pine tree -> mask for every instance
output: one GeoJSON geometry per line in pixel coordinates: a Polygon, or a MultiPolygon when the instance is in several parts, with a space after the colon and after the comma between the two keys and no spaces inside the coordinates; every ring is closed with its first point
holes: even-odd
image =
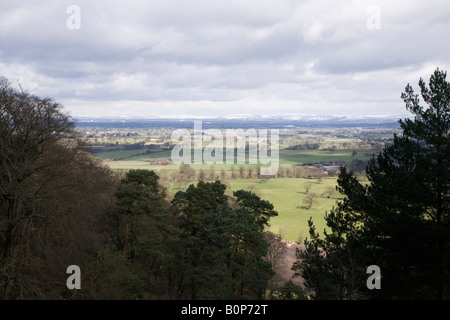
{"type": "Polygon", "coordinates": [[[177,264],[173,269],[173,291],[178,293],[178,298],[199,299],[232,299],[239,297],[259,299],[263,297],[268,281],[273,275],[271,263],[265,259],[267,252],[268,244],[264,236],[264,227],[268,225],[269,218],[278,214],[273,209],[273,205],[250,192],[239,190],[234,193],[236,200],[236,207],[231,207],[225,194],[226,186],[219,181],[214,182],[200,182],[196,185],[191,185],[186,191],[177,193],[172,202],[172,212],[178,218],[181,234],[176,250],[177,264]]]}
{"type": "Polygon", "coordinates": [[[116,248],[123,252],[122,257],[127,262],[129,270],[133,270],[135,277],[141,280],[138,284],[140,288],[136,294],[149,297],[158,297],[163,296],[161,282],[166,273],[173,258],[171,247],[176,240],[178,233],[169,214],[169,206],[165,199],[165,193],[159,184],[159,178],[154,171],[139,169],[128,171],[120,181],[116,194],[118,211],[115,215],[110,213],[109,221],[118,221],[118,223],[109,223],[110,233],[119,235],[120,242],[116,248]]]}
{"type": "Polygon", "coordinates": [[[446,73],[437,69],[430,79],[429,88],[421,78],[419,84],[423,100],[428,104],[427,109],[421,106],[418,96],[408,83],[402,96],[408,110],[413,113],[414,118],[399,121],[403,131],[402,136],[394,136],[394,145],[385,147],[380,154],[369,161],[366,171],[368,183],[363,185],[347,168],[342,168],[338,181],[338,189],[345,197],[325,218],[330,231],[324,233],[322,238],[316,233],[314,223],[310,224],[310,238],[305,241],[306,251],[297,253],[298,259],[292,269],[304,277],[308,285],[316,294],[316,298],[355,299],[378,296],[384,298],[419,298],[444,299],[448,292],[447,281],[448,265],[446,261],[449,251],[450,239],[449,212],[449,168],[450,146],[449,140],[450,122],[450,85],[446,80],[446,73]],[[375,264],[381,268],[383,289],[370,291],[366,286],[364,277],[367,266],[375,264]]]}
{"type": "Polygon", "coordinates": [[[432,222],[431,231],[437,244],[438,284],[438,295],[440,299],[445,299],[447,288],[447,262],[449,239],[450,215],[449,204],[450,162],[450,83],[446,81],[446,72],[436,69],[430,79],[428,87],[422,78],[419,83],[423,100],[429,106],[426,110],[420,103],[418,94],[414,94],[413,88],[409,84],[402,96],[407,108],[415,115],[414,120],[406,119],[400,122],[406,136],[416,140],[420,143],[423,152],[431,162],[426,178],[427,190],[429,196],[426,211],[427,220],[432,222]]]}

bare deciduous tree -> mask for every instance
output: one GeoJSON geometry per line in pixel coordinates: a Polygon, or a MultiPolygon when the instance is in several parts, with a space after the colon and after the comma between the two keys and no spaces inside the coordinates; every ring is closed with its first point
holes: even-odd
{"type": "Polygon", "coordinates": [[[325,196],[327,196],[329,199],[336,191],[336,186],[327,186],[325,189],[325,190],[322,195],[325,196]]]}
{"type": "Polygon", "coordinates": [[[270,298],[275,290],[283,283],[283,278],[279,272],[282,260],[286,253],[286,245],[282,240],[281,236],[275,234],[270,232],[265,232],[264,235],[269,247],[268,247],[266,259],[272,263],[272,269],[276,272],[269,282],[268,288],[268,292],[267,296],[270,298]]]}
{"type": "Polygon", "coordinates": [[[302,202],[309,208],[307,209],[311,209],[313,203],[317,203],[317,194],[312,192],[309,192],[304,198],[302,202]]]}
{"type": "Polygon", "coordinates": [[[81,264],[86,267],[95,261],[97,249],[101,239],[96,231],[96,221],[107,207],[113,203],[112,198],[114,185],[111,172],[96,159],[82,150],[83,145],[79,140],[70,117],[62,111],[62,106],[48,98],[39,98],[13,86],[8,79],[0,77],[0,261],[0,298],[5,299],[24,299],[32,297],[48,298],[63,297],[71,294],[65,286],[65,271],[68,266],[74,264],[81,264]]]}
{"type": "Polygon", "coordinates": [[[306,182],[304,185],[305,194],[307,195],[312,187],[313,185],[313,183],[311,182],[306,182]]]}

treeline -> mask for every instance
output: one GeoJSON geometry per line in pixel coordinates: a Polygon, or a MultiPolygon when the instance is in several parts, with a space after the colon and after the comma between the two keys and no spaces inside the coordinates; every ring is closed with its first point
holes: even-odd
{"type": "Polygon", "coordinates": [[[0,299],[236,299],[301,298],[301,288],[290,283],[276,287],[274,281],[274,269],[281,249],[281,239],[264,231],[271,217],[278,215],[272,204],[247,191],[240,190],[226,196],[226,186],[219,181],[201,182],[179,192],[169,201],[156,173],[149,170],[132,170],[125,173],[114,173],[86,151],[74,128],[73,122],[62,110],[62,106],[51,99],[38,97],[14,88],[6,78],[0,78],[0,299]],[[68,266],[77,265],[81,271],[81,289],[70,290],[66,285],[68,266]]]}
{"type": "MultiPolygon", "coordinates": [[[[266,297],[269,281],[275,275],[271,263],[267,258],[269,246],[264,230],[271,217],[277,215],[273,205],[250,192],[241,190],[234,192],[231,199],[225,194],[226,186],[220,182],[200,182],[196,185],[192,184],[184,191],[179,191],[170,202],[167,202],[163,188],[158,183],[159,178],[153,171],[141,170],[130,170],[120,181],[116,195],[117,199],[117,210],[113,213],[108,214],[107,231],[114,244],[106,253],[109,259],[114,258],[123,269],[120,279],[124,286],[115,289],[121,295],[115,298],[135,298],[152,299],[262,299],[266,297]]],[[[115,279],[117,274],[109,274],[115,279]]]]}
{"type": "MultiPolygon", "coordinates": [[[[318,167],[310,166],[302,166],[294,165],[280,166],[275,175],[261,175],[261,166],[259,165],[244,167],[245,166],[232,167],[228,170],[222,169],[218,170],[212,164],[209,169],[194,169],[190,164],[181,164],[178,170],[168,169],[161,169],[156,173],[160,176],[162,185],[174,185],[180,188],[184,188],[190,183],[200,181],[213,181],[218,180],[225,182],[228,180],[251,179],[293,178],[307,178],[318,179],[321,183],[321,179],[327,176],[337,176],[339,172],[340,168],[331,168],[327,170],[318,167]]],[[[364,170],[366,162],[354,160],[350,165],[356,171],[364,170]],[[352,165],[358,163],[358,166],[352,165]]],[[[157,159],[157,161],[148,160],[152,164],[165,164],[163,159],[157,159]]],[[[166,164],[171,162],[167,160],[166,164]]]]}
{"type": "Polygon", "coordinates": [[[144,141],[130,144],[108,143],[105,142],[92,144],[86,147],[86,151],[88,151],[93,154],[101,152],[117,151],[126,150],[147,150],[147,153],[150,153],[159,151],[170,150],[167,143],[163,145],[161,144],[148,144],[144,141]]]}
{"type": "Polygon", "coordinates": [[[304,142],[306,143],[299,144],[293,145],[295,146],[291,146],[284,148],[287,150],[318,150],[320,146],[320,144],[318,143],[312,143],[304,142]]]}

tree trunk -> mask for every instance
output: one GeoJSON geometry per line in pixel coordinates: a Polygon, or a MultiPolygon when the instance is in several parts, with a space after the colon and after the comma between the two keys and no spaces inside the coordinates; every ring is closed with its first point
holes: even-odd
{"type": "Polygon", "coordinates": [[[125,234],[123,246],[124,253],[123,254],[123,259],[128,260],[131,258],[131,249],[129,248],[131,240],[130,238],[131,228],[131,212],[128,211],[126,217],[126,221],[125,234]]]}

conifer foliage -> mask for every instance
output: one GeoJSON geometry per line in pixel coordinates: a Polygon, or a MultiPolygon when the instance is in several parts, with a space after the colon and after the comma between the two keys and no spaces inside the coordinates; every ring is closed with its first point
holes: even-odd
{"type": "Polygon", "coordinates": [[[449,287],[450,212],[449,204],[450,160],[450,84],[446,79],[446,72],[436,69],[430,78],[428,86],[421,78],[419,84],[422,99],[428,106],[421,106],[419,94],[415,94],[413,88],[408,84],[401,96],[413,116],[399,121],[404,134],[394,137],[394,144],[387,147],[370,161],[366,170],[367,181],[361,182],[347,168],[342,168],[338,181],[338,191],[345,196],[325,217],[329,230],[321,237],[315,230],[314,223],[310,220],[310,238],[305,241],[307,251],[297,253],[297,260],[293,267],[296,273],[304,277],[308,286],[315,294],[316,299],[359,299],[368,298],[401,299],[448,299],[449,287]],[[382,275],[381,290],[369,290],[366,283],[367,276],[366,272],[369,265],[379,265],[382,275]]]}

